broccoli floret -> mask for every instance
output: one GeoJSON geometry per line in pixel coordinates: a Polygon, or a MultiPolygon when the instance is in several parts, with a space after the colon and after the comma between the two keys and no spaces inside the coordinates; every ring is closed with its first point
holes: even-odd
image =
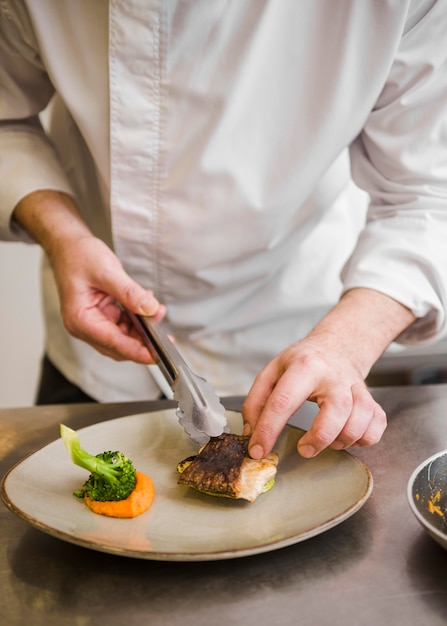
{"type": "Polygon", "coordinates": [[[81,446],[77,433],[69,427],[61,424],[60,431],[62,439],[74,463],[90,472],[90,476],[81,489],[73,494],[81,498],[85,494],[93,500],[98,501],[114,501],[126,499],[134,489],[136,481],[136,471],[131,460],[119,451],[108,451],[94,456],[85,451],[81,446]]]}

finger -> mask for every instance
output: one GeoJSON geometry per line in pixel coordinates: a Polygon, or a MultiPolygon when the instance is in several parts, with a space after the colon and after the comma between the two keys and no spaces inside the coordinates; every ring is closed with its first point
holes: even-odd
{"type": "Polygon", "coordinates": [[[387,426],[387,417],[385,412],[381,406],[376,403],[375,408],[374,415],[368,426],[362,436],[352,445],[356,447],[360,447],[374,445],[380,441],[387,426]]]}
{"type": "Polygon", "coordinates": [[[103,300],[98,303],[98,308],[104,315],[108,319],[115,324],[122,324],[126,322],[126,320],[130,321],[128,317],[124,313],[120,306],[119,307],[114,299],[106,296],[103,300]]]}
{"type": "Polygon", "coordinates": [[[275,360],[266,366],[256,377],[247,395],[242,407],[242,415],[244,422],[244,428],[243,433],[246,435],[251,435],[252,431],[260,416],[269,396],[272,392],[278,378],[277,369],[275,366],[275,360]]]}
{"type": "MultiPolygon", "coordinates": [[[[255,422],[249,444],[249,453],[252,458],[259,459],[265,457],[272,449],[279,435],[290,417],[308,397],[312,386],[312,381],[307,379],[304,373],[299,377],[300,384],[296,385],[298,378],[292,367],[284,371],[268,396],[257,421],[255,422]]],[[[264,387],[264,397],[267,388],[264,387]]]]}
{"type": "Polygon", "coordinates": [[[97,306],[92,306],[80,315],[72,315],[67,327],[72,335],[88,343],[101,353],[116,360],[130,360],[146,364],[154,362],[149,351],[131,325],[127,317],[123,315],[122,310],[110,298],[106,298],[97,306]]]}
{"type": "Polygon", "coordinates": [[[376,417],[371,422],[367,429],[363,435],[354,445],[358,447],[365,446],[369,446],[373,445],[377,443],[381,440],[383,434],[386,429],[387,425],[387,421],[386,414],[381,407],[378,407],[378,411],[376,413],[376,417]]]}
{"type": "Polygon", "coordinates": [[[102,286],[103,291],[112,296],[126,308],[137,314],[150,316],[159,314],[160,304],[154,296],[152,291],[143,289],[140,285],[130,278],[124,271],[120,272],[115,272],[105,273],[104,282],[102,286]]]}
{"type": "Polygon", "coordinates": [[[104,326],[101,333],[96,333],[95,339],[88,338],[88,342],[100,353],[117,361],[124,361],[128,360],[143,364],[149,364],[154,362],[149,351],[142,343],[140,337],[133,337],[122,332],[119,326],[111,325],[109,329],[104,326]]]}
{"type": "Polygon", "coordinates": [[[336,387],[334,391],[326,392],[324,399],[319,405],[320,409],[311,427],[300,439],[298,443],[298,451],[300,455],[306,458],[310,458],[315,456],[330,445],[336,440],[350,416],[353,405],[353,401],[351,389],[343,390],[336,387]]]}
{"type": "Polygon", "coordinates": [[[335,440],[331,445],[334,449],[344,449],[349,447],[361,440],[369,426],[374,421],[377,408],[380,408],[374,400],[365,385],[360,383],[355,383],[351,388],[353,403],[351,413],[341,431],[335,440]]]}

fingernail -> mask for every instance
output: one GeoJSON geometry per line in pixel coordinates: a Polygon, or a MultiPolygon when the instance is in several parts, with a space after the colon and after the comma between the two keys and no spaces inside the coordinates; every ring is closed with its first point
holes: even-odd
{"type": "Polygon", "coordinates": [[[140,309],[142,313],[142,314],[151,315],[154,313],[154,299],[150,298],[144,298],[140,303],[140,309]]]}
{"type": "Polygon", "coordinates": [[[345,446],[343,442],[337,440],[333,442],[331,446],[334,450],[341,450],[345,448],[345,446]]]}
{"type": "Polygon", "coordinates": [[[245,423],[243,427],[243,435],[245,436],[249,436],[251,433],[251,427],[249,423],[245,423]]]}
{"type": "Polygon", "coordinates": [[[316,449],[312,446],[309,444],[298,445],[298,450],[301,456],[302,456],[306,458],[310,458],[316,455],[316,449]]]}
{"type": "Polygon", "coordinates": [[[250,455],[253,459],[258,460],[263,458],[264,454],[262,447],[258,444],[254,444],[249,450],[250,455]]]}

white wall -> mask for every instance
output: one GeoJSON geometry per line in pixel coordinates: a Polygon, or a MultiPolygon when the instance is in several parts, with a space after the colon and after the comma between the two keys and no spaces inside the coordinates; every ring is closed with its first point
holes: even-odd
{"type": "Polygon", "coordinates": [[[39,276],[41,253],[39,246],[12,242],[0,242],[0,408],[33,406],[44,342],[39,283],[39,276]]]}

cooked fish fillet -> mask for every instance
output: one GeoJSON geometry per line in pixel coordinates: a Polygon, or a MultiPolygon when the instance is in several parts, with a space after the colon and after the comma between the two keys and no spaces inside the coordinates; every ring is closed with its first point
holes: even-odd
{"type": "Polygon", "coordinates": [[[180,474],[179,484],[187,485],[201,492],[211,495],[217,495],[237,499],[243,499],[253,502],[259,495],[273,486],[279,458],[275,452],[260,460],[251,459],[248,455],[248,436],[225,433],[212,439],[200,450],[198,455],[186,459],[178,464],[177,469],[180,474]]]}

